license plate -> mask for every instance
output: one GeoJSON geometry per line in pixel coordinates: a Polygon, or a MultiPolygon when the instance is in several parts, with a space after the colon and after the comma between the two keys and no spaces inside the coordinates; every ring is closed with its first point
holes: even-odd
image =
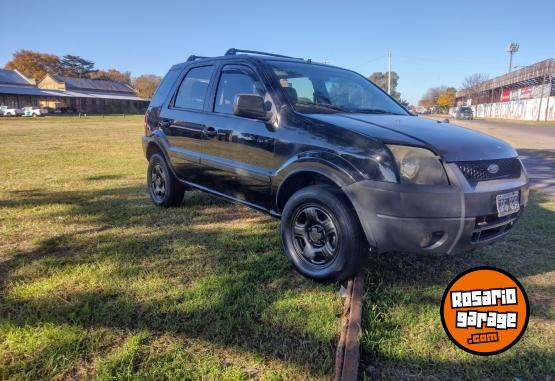
{"type": "Polygon", "coordinates": [[[496,196],[496,202],[498,214],[498,217],[502,217],[508,215],[518,212],[520,209],[520,202],[519,191],[509,192],[511,193],[500,194],[496,196]]]}

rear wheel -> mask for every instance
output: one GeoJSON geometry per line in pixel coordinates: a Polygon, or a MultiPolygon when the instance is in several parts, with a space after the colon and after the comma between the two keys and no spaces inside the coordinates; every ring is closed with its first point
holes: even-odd
{"type": "Polygon", "coordinates": [[[184,187],[175,177],[171,171],[162,155],[156,153],[151,156],[149,163],[147,174],[147,182],[150,199],[155,205],[165,207],[179,206],[183,200],[184,192],[184,187]]]}
{"type": "Polygon", "coordinates": [[[368,246],[357,217],[350,203],[342,193],[332,187],[323,185],[317,185],[308,187],[297,192],[289,199],[283,211],[281,225],[281,236],[286,256],[298,271],[304,275],[319,281],[338,281],[346,279],[354,275],[360,268],[364,266],[367,258],[368,246]]]}

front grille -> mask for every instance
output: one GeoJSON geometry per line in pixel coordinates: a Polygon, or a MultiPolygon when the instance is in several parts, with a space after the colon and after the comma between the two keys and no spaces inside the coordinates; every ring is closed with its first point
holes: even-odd
{"type": "Polygon", "coordinates": [[[518,218],[520,211],[500,218],[495,214],[476,217],[475,225],[471,241],[473,243],[478,243],[498,238],[506,234],[511,229],[518,218]]]}
{"type": "Polygon", "coordinates": [[[455,162],[468,181],[475,182],[507,178],[519,178],[521,174],[521,166],[520,161],[516,158],[512,158],[508,159],[487,160],[475,161],[463,161],[455,162]],[[487,168],[492,165],[497,165],[499,168],[496,173],[490,173],[487,168]]]}

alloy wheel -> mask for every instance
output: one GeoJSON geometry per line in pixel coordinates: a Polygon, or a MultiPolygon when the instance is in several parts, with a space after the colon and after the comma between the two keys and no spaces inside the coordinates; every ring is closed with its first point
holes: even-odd
{"type": "Polygon", "coordinates": [[[157,163],[153,167],[151,173],[151,177],[150,186],[152,194],[158,201],[162,201],[164,199],[166,192],[166,174],[164,170],[161,165],[157,163]]]}

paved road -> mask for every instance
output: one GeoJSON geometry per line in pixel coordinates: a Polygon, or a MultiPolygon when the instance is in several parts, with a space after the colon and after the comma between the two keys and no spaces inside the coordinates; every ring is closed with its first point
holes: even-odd
{"type": "MultiPolygon", "coordinates": [[[[515,122],[476,120],[469,121],[465,120],[455,120],[451,119],[451,124],[453,124],[472,129],[491,135],[504,140],[512,144],[517,150],[527,170],[534,188],[540,190],[555,200],[555,125],[534,125],[523,123],[515,122]]],[[[444,117],[431,117],[435,119],[444,119],[444,117]]]]}
{"type": "Polygon", "coordinates": [[[517,149],[530,178],[535,188],[542,191],[553,199],[555,199],[555,150],[543,151],[523,149],[517,149]]]}

